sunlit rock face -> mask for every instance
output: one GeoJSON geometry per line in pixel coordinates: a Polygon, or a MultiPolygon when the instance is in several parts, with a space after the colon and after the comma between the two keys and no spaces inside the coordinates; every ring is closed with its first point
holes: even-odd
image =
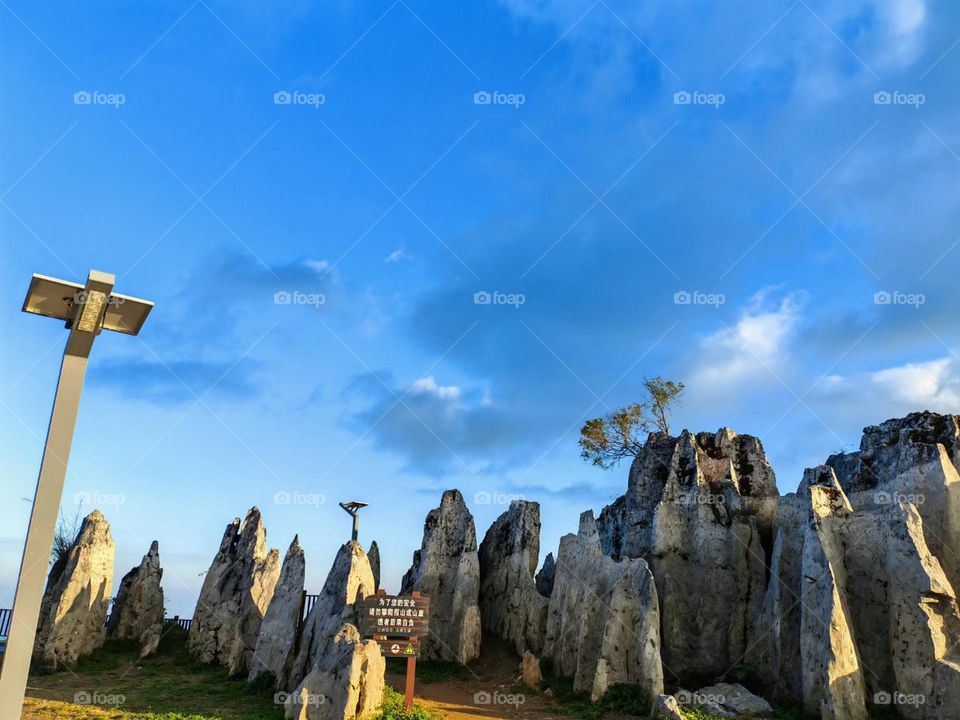
{"type": "Polygon", "coordinates": [[[188,637],[187,648],[202,663],[218,663],[227,667],[231,675],[247,675],[263,618],[272,597],[280,573],[279,550],[266,548],[266,532],[259,510],[255,507],[250,509],[242,525],[238,517],[226,527],[217,553],[204,579],[188,637]]]}
{"type": "Polygon", "coordinates": [[[663,676],[660,652],[660,612],[652,575],[646,562],[640,558],[617,561],[603,554],[593,512],[582,513],[578,534],[567,534],[561,539],[552,592],[548,608],[543,656],[551,660],[555,669],[562,675],[573,678],[575,690],[588,692],[595,701],[615,684],[638,684],[653,698],[663,692],[663,676]]]}
{"type": "Polygon", "coordinates": [[[33,656],[40,662],[52,668],[71,664],[102,646],[106,637],[105,624],[109,607],[112,585],[115,547],[108,522],[99,510],[93,510],[84,520],[73,544],[51,571],[41,606],[33,656]]]}
{"type": "Polygon", "coordinates": [[[430,634],[422,640],[422,655],[427,659],[437,659],[465,664],[479,656],[481,641],[481,620],[479,602],[480,569],[474,521],[459,490],[448,490],[443,493],[440,506],[430,511],[426,518],[421,548],[414,553],[413,564],[403,577],[401,594],[419,591],[430,598],[430,634]]]}
{"type": "Polygon", "coordinates": [[[289,671],[292,662],[301,613],[305,575],[305,557],[296,535],[286,553],[272,598],[263,619],[252,658],[248,681],[253,683],[265,676],[272,677],[276,688],[280,689],[279,683],[289,671]]]}

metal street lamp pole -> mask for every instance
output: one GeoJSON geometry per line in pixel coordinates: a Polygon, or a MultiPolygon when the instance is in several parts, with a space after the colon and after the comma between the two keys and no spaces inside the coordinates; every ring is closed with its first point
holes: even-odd
{"type": "Polygon", "coordinates": [[[339,503],[340,507],[346,511],[352,518],[353,523],[352,528],[352,541],[357,541],[359,524],[358,510],[369,505],[367,503],[356,501],[352,501],[348,503],[339,503]]]}
{"type": "Polygon", "coordinates": [[[55,529],[88,359],[95,338],[103,328],[136,336],[152,306],[151,302],[112,293],[114,275],[92,270],[83,285],[34,274],[23,307],[23,311],[64,320],[70,331],[63,357],[20,569],[0,681],[0,720],[20,719],[55,529]]]}

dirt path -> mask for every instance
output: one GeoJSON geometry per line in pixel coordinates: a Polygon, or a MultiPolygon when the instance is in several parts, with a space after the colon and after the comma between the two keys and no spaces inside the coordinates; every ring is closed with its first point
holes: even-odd
{"type": "MultiPolygon", "coordinates": [[[[519,660],[510,652],[492,642],[484,642],[483,655],[456,678],[433,681],[418,681],[415,692],[416,702],[428,709],[441,713],[451,720],[476,720],[480,718],[493,718],[517,720],[571,720],[553,712],[551,699],[537,692],[526,690],[519,685],[519,660]]],[[[404,692],[405,664],[398,660],[387,660],[387,682],[400,692],[404,692]]]]}

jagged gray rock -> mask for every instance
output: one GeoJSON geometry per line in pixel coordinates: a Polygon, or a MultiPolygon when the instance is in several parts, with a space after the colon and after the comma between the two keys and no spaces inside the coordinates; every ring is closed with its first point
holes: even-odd
{"type": "Polygon", "coordinates": [[[119,639],[137,639],[141,646],[140,659],[155,654],[161,637],[164,619],[164,598],[161,582],[163,572],[160,563],[158,542],[155,540],[139,565],[133,568],[122,578],[107,626],[108,636],[119,639]]]}
{"type": "Polygon", "coordinates": [[[375,593],[375,584],[369,560],[362,547],[355,541],[349,541],[339,549],[319,596],[304,622],[299,650],[281,686],[294,689],[313,670],[326,651],[327,647],[348,623],[353,623],[355,618],[354,604],[360,599],[375,593]]]}
{"type": "Polygon", "coordinates": [[[202,663],[219,663],[226,666],[231,675],[247,675],[263,617],[271,600],[280,572],[278,551],[266,547],[266,533],[259,510],[255,507],[250,509],[241,527],[239,517],[227,525],[218,551],[205,577],[190,627],[187,645],[189,651],[202,663]]]}
{"type": "Polygon", "coordinates": [[[53,668],[72,664],[101,646],[106,638],[105,627],[112,584],[115,546],[108,523],[99,510],[94,510],[84,518],[74,543],[62,559],[51,571],[41,606],[33,654],[40,662],[53,668]]]}
{"type": "Polygon", "coordinates": [[[375,590],[380,589],[381,575],[381,563],[379,547],[376,541],[372,541],[367,554],[370,563],[375,585],[375,590]]]}
{"type": "Polygon", "coordinates": [[[360,720],[373,714],[381,706],[384,686],[385,661],[376,642],[372,640],[363,641],[355,626],[349,623],[343,625],[336,635],[321,648],[310,671],[285,701],[285,717],[290,720],[360,720]]]}
{"type": "MultiPolygon", "coordinates": [[[[663,662],[680,677],[720,676],[743,657],[748,647],[747,632],[761,604],[766,582],[766,561],[757,519],[745,501],[744,493],[760,499],[777,490],[757,439],[724,429],[715,434],[701,433],[695,436],[684,431],[676,442],[667,477],[654,511],[651,532],[650,563],[657,585],[662,616],[663,662]]],[[[659,464],[665,439],[658,439],[656,460],[659,464]]]]}
{"type": "Polygon", "coordinates": [[[593,514],[589,510],[581,515],[578,535],[568,534],[561,539],[553,591],[548,608],[544,654],[562,675],[574,678],[574,690],[589,692],[592,699],[599,699],[614,683],[638,684],[653,698],[663,692],[663,678],[660,653],[660,612],[653,577],[645,561],[641,559],[628,559],[618,562],[603,554],[593,514]]]}
{"type": "Polygon", "coordinates": [[[430,634],[422,640],[422,656],[426,659],[438,659],[466,664],[479,656],[481,639],[481,618],[478,604],[479,590],[479,562],[474,521],[459,490],[448,490],[443,493],[440,505],[428,513],[424,526],[424,534],[421,549],[415,552],[412,566],[403,577],[401,593],[406,594],[416,590],[430,598],[430,634]]]}
{"type": "Polygon", "coordinates": [[[534,576],[539,555],[540,513],[539,503],[514,499],[507,511],[500,515],[487,531],[479,549],[479,563],[480,581],[479,604],[483,630],[511,643],[519,656],[528,650],[538,653],[542,650],[548,600],[538,592],[534,576]]]}
{"type": "Polygon", "coordinates": [[[544,597],[549,598],[552,593],[554,583],[555,571],[555,560],[552,551],[546,557],[542,566],[536,575],[535,579],[537,591],[544,597]]]}
{"type": "Polygon", "coordinates": [[[656,697],[653,703],[651,717],[657,720],[685,720],[685,719],[674,696],[661,694],[656,697]]]}
{"type": "Polygon", "coordinates": [[[287,676],[293,658],[302,605],[305,573],[305,557],[296,535],[285,555],[278,581],[275,587],[272,598],[262,621],[251,661],[248,682],[253,683],[268,675],[272,676],[275,688],[280,689],[279,683],[287,676]]]}

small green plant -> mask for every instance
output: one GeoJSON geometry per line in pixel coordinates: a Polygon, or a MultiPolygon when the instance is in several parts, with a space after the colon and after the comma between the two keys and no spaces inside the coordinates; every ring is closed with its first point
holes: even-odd
{"type": "Polygon", "coordinates": [[[379,711],[371,720],[443,720],[443,716],[428,710],[419,705],[415,704],[408,714],[404,709],[404,696],[389,686],[385,686],[384,691],[383,702],[379,711]]]}

